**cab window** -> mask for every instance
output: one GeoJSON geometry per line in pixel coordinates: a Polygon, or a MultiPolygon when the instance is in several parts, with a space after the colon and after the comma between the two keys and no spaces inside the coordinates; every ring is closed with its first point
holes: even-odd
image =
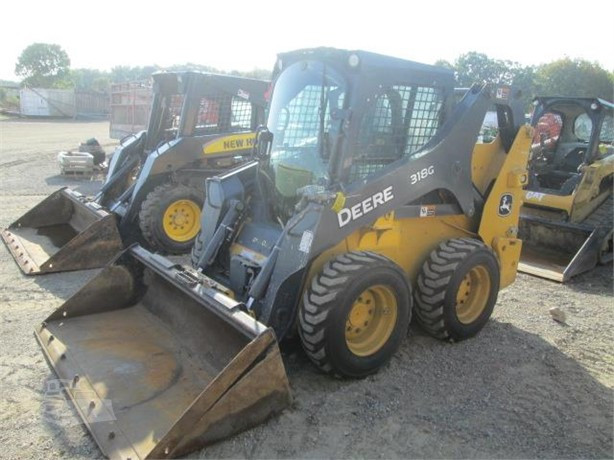
{"type": "Polygon", "coordinates": [[[599,136],[599,156],[604,157],[614,154],[614,119],[612,113],[605,115],[600,131],[599,136]]]}
{"type": "Polygon", "coordinates": [[[612,114],[607,114],[604,118],[599,135],[599,139],[600,143],[605,143],[612,144],[614,141],[614,118],[612,114]]]}
{"type": "Polygon", "coordinates": [[[584,142],[588,142],[590,138],[592,130],[592,122],[590,118],[587,113],[583,113],[574,119],[574,134],[578,140],[584,142]]]}
{"type": "Polygon", "coordinates": [[[369,101],[362,120],[360,134],[354,147],[349,182],[362,179],[395,161],[405,157],[419,157],[421,149],[436,133],[442,123],[443,91],[439,88],[398,84],[381,90],[369,101]]]}
{"type": "Polygon", "coordinates": [[[231,126],[232,130],[243,130],[247,131],[252,129],[252,104],[247,100],[234,96],[231,103],[231,126]]]}

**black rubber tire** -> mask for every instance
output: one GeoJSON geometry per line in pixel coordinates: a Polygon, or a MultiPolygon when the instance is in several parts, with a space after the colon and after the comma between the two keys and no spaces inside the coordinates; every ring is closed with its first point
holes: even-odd
{"type": "Polygon", "coordinates": [[[326,263],[322,271],[313,278],[310,286],[305,290],[302,303],[299,309],[299,335],[306,354],[315,365],[324,372],[343,377],[361,378],[373,373],[386,363],[396,351],[407,333],[411,315],[412,302],[411,289],[401,268],[385,257],[371,252],[351,252],[338,256],[326,263]],[[345,337],[346,318],[356,298],[367,288],[376,285],[386,285],[394,293],[397,303],[397,315],[396,322],[389,338],[378,351],[368,356],[358,356],[349,349],[345,337]]]}
{"type": "Polygon", "coordinates": [[[416,303],[415,307],[416,317],[419,323],[425,331],[436,338],[453,341],[460,341],[474,336],[485,326],[491,315],[497,299],[500,283],[500,271],[498,262],[492,251],[481,241],[471,238],[459,238],[445,241],[432,251],[422,267],[418,275],[415,296],[416,303]],[[463,279],[470,270],[478,265],[482,265],[487,270],[491,288],[484,308],[478,317],[470,323],[466,324],[459,321],[456,310],[456,295],[463,279]]]}
{"type": "Polygon", "coordinates": [[[166,254],[185,254],[190,251],[194,242],[195,238],[190,239],[189,241],[181,242],[176,241],[167,236],[163,226],[163,216],[166,209],[174,202],[183,199],[187,199],[197,203],[201,210],[204,202],[204,192],[196,188],[181,184],[168,183],[155,187],[143,202],[139,214],[139,221],[140,229],[144,238],[149,245],[149,249],[166,254]]]}
{"type": "Polygon", "coordinates": [[[92,154],[94,158],[93,160],[95,165],[99,165],[103,163],[106,159],[106,155],[104,151],[99,151],[97,150],[91,153],[92,154]]]}
{"type": "Polygon", "coordinates": [[[613,257],[612,253],[613,237],[614,203],[614,198],[611,194],[606,200],[593,211],[582,223],[582,224],[591,228],[600,228],[604,236],[603,237],[600,243],[600,252],[598,258],[598,262],[601,266],[611,262],[613,257]],[[605,252],[603,248],[607,248],[605,252]]]}
{"type": "Polygon", "coordinates": [[[106,154],[105,152],[98,142],[93,139],[96,143],[82,143],[79,147],[79,152],[85,152],[90,153],[93,157],[93,161],[96,166],[104,162],[106,158],[106,154]]]}

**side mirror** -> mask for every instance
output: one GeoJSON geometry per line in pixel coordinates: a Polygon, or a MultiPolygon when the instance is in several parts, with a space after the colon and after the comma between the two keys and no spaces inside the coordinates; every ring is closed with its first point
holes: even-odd
{"type": "Polygon", "coordinates": [[[259,160],[263,160],[269,157],[273,139],[273,135],[266,126],[262,125],[257,128],[256,137],[252,152],[253,157],[259,160]]]}

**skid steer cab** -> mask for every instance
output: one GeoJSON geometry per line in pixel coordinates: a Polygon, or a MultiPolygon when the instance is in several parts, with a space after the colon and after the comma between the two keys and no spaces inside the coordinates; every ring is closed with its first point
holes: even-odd
{"type": "Polygon", "coordinates": [[[288,405],[290,396],[276,341],[297,333],[308,356],[321,371],[344,377],[362,377],[377,371],[395,352],[407,334],[412,314],[429,333],[444,340],[461,340],[475,335],[488,322],[500,288],[513,282],[522,244],[517,238],[518,219],[532,130],[518,125],[523,118],[519,93],[511,88],[472,87],[454,107],[454,77],[448,70],[361,51],[313,49],[279,55],[267,128],[258,131],[257,159],[206,181],[207,192],[200,231],[192,253],[193,268],[177,265],[138,246],[128,249],[36,329],[39,341],[59,377],[72,380],[78,372],[78,386],[70,392],[102,450],[112,456],[164,457],[182,454],[259,422],[288,405]],[[95,424],[87,404],[78,402],[78,389],[89,390],[114,403],[115,426],[95,424]],[[492,143],[475,145],[486,112],[494,105],[499,115],[499,135],[492,143]]]}
{"type": "Polygon", "coordinates": [[[614,171],[614,103],[594,98],[540,97],[535,99],[535,108],[532,120],[535,131],[529,165],[529,182],[526,189],[520,227],[521,237],[524,242],[520,270],[541,277],[561,282],[593,268],[598,264],[605,264],[612,261],[613,208],[612,190],[614,171]]]}
{"type": "Polygon", "coordinates": [[[1,236],[25,274],[35,274],[101,267],[123,248],[134,242],[161,253],[178,254],[189,252],[200,227],[200,215],[204,200],[203,179],[240,164],[250,156],[257,126],[264,120],[268,82],[240,77],[193,72],[153,74],[153,99],[147,130],[124,139],[113,154],[105,182],[93,200],[68,189],[55,192],[4,230],[1,236]]]}

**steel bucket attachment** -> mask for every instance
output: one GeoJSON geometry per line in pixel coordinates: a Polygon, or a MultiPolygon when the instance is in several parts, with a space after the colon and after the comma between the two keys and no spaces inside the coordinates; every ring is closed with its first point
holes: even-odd
{"type": "Polygon", "coordinates": [[[58,309],[36,331],[36,336],[48,360],[61,380],[67,382],[66,391],[104,454],[111,458],[158,458],[179,456],[253,426],[287,407],[291,401],[289,386],[274,332],[241,310],[241,305],[213,288],[208,279],[198,277],[162,257],[136,246],[126,251],[58,309]]]}
{"type": "Polygon", "coordinates": [[[86,201],[83,195],[66,188],[53,193],[25,214],[6,229],[2,230],[1,236],[16,261],[25,274],[29,275],[103,267],[124,248],[118,231],[115,217],[95,203],[86,201]]]}
{"type": "Polygon", "coordinates": [[[523,241],[521,257],[518,270],[525,273],[563,283],[567,281],[574,276],[594,268],[598,263],[600,244],[602,237],[600,229],[591,228],[562,222],[558,223],[530,216],[523,216],[520,221],[519,237],[523,241]]]}

